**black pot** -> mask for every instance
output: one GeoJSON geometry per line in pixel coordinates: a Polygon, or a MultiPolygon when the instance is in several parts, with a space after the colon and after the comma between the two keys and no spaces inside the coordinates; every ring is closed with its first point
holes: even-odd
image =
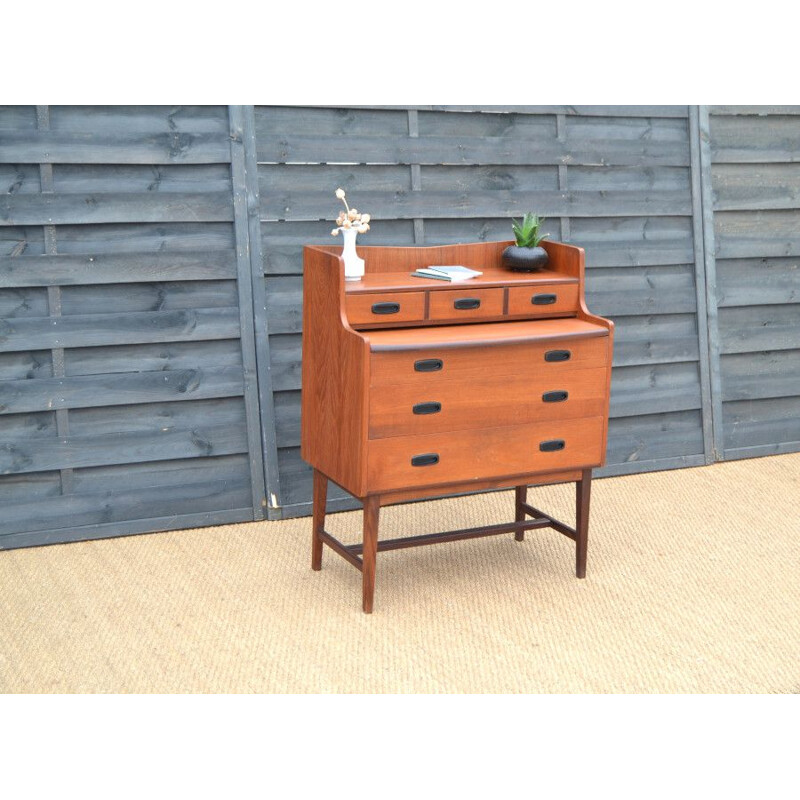
{"type": "Polygon", "coordinates": [[[505,248],[502,254],[502,260],[503,266],[513,271],[527,272],[531,272],[543,269],[547,265],[549,258],[547,251],[541,247],[537,247],[531,248],[512,245],[505,248]]]}

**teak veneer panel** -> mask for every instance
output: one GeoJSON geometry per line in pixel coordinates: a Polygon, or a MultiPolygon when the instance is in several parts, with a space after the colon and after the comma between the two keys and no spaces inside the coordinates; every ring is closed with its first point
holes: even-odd
{"type": "Polygon", "coordinates": [[[313,320],[311,324],[304,325],[302,372],[301,415],[301,457],[327,475],[334,476],[338,484],[359,497],[363,490],[369,373],[367,341],[347,325],[342,306],[344,291],[344,276],[339,259],[307,247],[304,253],[305,275],[313,275],[313,279],[304,281],[303,313],[304,321],[313,320]]]}
{"type": "Polygon", "coordinates": [[[451,288],[447,291],[431,292],[429,296],[429,320],[461,322],[488,317],[502,317],[504,310],[504,288],[485,288],[481,289],[471,285],[466,286],[459,284],[459,288],[451,288]],[[478,308],[458,309],[458,303],[469,303],[478,302],[478,308]]]}
{"type": "Polygon", "coordinates": [[[604,455],[601,451],[603,418],[599,417],[574,420],[560,420],[513,426],[485,428],[435,434],[395,437],[371,440],[368,453],[368,491],[372,493],[444,483],[477,481],[507,475],[599,466],[604,455]],[[440,460],[431,466],[412,466],[411,458],[424,454],[436,454],[440,460]],[[562,439],[566,444],[562,450],[547,453],[539,450],[540,442],[562,439]]]}
{"type": "Polygon", "coordinates": [[[424,292],[377,292],[368,294],[350,295],[346,296],[346,309],[348,321],[352,325],[366,324],[377,325],[411,321],[422,322],[425,318],[426,297],[424,292]],[[373,306],[387,303],[395,303],[400,307],[398,311],[386,314],[377,313],[373,310],[373,306]]]}
{"type": "Polygon", "coordinates": [[[373,331],[365,334],[372,352],[388,352],[404,350],[453,349],[468,347],[482,347],[534,342],[552,342],[561,340],[573,342],[582,339],[608,336],[608,329],[595,323],[572,318],[560,319],[551,319],[482,323],[436,327],[423,327],[373,331]]]}
{"type": "Polygon", "coordinates": [[[605,409],[606,367],[596,367],[590,369],[550,370],[538,371],[534,368],[500,377],[495,373],[489,372],[462,379],[447,378],[425,382],[386,384],[373,388],[370,395],[369,424],[369,438],[378,438],[510,425],[529,422],[601,416],[605,409]],[[433,413],[414,413],[414,406],[437,403],[441,409],[433,413]],[[562,392],[567,394],[565,400],[557,399],[562,392]]]}
{"type": "Polygon", "coordinates": [[[372,353],[370,361],[370,380],[373,387],[402,383],[422,390],[432,388],[443,382],[455,379],[476,381],[489,374],[499,380],[495,392],[500,391],[500,379],[522,373],[556,377],[575,369],[600,366],[607,368],[609,356],[607,336],[571,340],[559,339],[533,340],[476,348],[448,348],[417,350],[401,350],[372,353]],[[417,361],[435,359],[441,362],[441,369],[433,372],[420,372],[415,369],[417,361]],[[569,361],[546,361],[545,356],[552,350],[569,350],[569,361]]]}
{"type": "Polygon", "coordinates": [[[577,282],[570,284],[547,283],[547,284],[508,288],[508,308],[507,312],[509,316],[523,316],[575,313],[578,307],[579,287],[577,282]],[[554,301],[546,304],[534,304],[533,298],[542,299],[543,296],[554,301]]]}

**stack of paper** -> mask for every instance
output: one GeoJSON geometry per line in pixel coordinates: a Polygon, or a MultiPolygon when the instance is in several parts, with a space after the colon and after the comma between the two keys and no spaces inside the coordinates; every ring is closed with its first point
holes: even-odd
{"type": "Polygon", "coordinates": [[[435,279],[455,282],[468,280],[476,277],[482,275],[482,272],[461,266],[429,266],[431,267],[417,269],[412,275],[418,277],[435,279]]]}

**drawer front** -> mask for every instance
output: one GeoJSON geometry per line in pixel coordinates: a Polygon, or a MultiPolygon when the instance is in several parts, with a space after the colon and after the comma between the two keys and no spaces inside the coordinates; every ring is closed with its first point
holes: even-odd
{"type": "Polygon", "coordinates": [[[369,441],[367,467],[368,492],[427,486],[567,469],[599,466],[603,459],[602,447],[604,424],[603,417],[586,418],[436,434],[379,439],[369,441]]]}
{"type": "Polygon", "coordinates": [[[537,286],[515,287],[509,289],[508,306],[508,315],[534,317],[556,314],[574,313],[578,309],[578,284],[554,284],[537,286]]]}
{"type": "MultiPolygon", "coordinates": [[[[401,384],[427,389],[449,380],[475,380],[490,376],[494,378],[518,374],[555,376],[579,368],[607,366],[608,336],[593,337],[500,345],[389,352],[373,352],[371,356],[371,386],[401,384]]],[[[500,393],[500,385],[495,384],[494,393],[500,393]]]]}
{"type": "Polygon", "coordinates": [[[369,437],[378,438],[512,425],[532,422],[599,416],[605,415],[607,372],[605,367],[564,371],[524,372],[499,379],[490,373],[471,380],[443,380],[429,386],[403,384],[378,387],[371,390],[369,408],[369,437]]]}
{"type": "Polygon", "coordinates": [[[458,290],[431,291],[429,299],[429,320],[444,320],[463,321],[482,318],[499,317],[503,316],[504,294],[504,288],[478,289],[472,289],[465,287],[458,290]]]}
{"type": "Polygon", "coordinates": [[[371,325],[378,326],[389,323],[417,321],[423,321],[425,309],[425,292],[398,292],[396,293],[383,293],[348,295],[346,299],[346,308],[348,320],[352,325],[371,325]]]}

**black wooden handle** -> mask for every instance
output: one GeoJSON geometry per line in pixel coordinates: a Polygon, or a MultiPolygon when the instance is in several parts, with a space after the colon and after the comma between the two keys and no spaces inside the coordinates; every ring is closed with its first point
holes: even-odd
{"type": "Polygon", "coordinates": [[[372,305],[371,309],[373,314],[392,314],[400,312],[400,304],[396,302],[380,302],[372,305]]]}
{"type": "Polygon", "coordinates": [[[561,390],[547,392],[542,395],[542,401],[547,403],[560,402],[567,400],[568,396],[568,392],[561,390]]]}
{"type": "Polygon", "coordinates": [[[544,360],[548,362],[560,362],[569,360],[571,357],[571,351],[567,350],[553,350],[545,352],[544,360]]]}
{"type": "Polygon", "coordinates": [[[443,361],[440,359],[424,359],[415,361],[414,367],[415,371],[422,372],[432,372],[441,370],[443,367],[443,361]]]}
{"type": "Polygon", "coordinates": [[[556,439],[554,440],[549,440],[541,442],[539,446],[540,451],[547,452],[557,451],[565,449],[565,441],[560,439],[556,439]]]}
{"type": "Polygon", "coordinates": [[[454,308],[458,310],[468,310],[480,308],[481,302],[479,298],[463,298],[454,301],[454,308]]]}
{"type": "Polygon", "coordinates": [[[411,466],[428,466],[437,464],[439,461],[439,455],[435,453],[430,453],[426,454],[423,454],[412,457],[411,462],[411,466]]]}
{"type": "Polygon", "coordinates": [[[413,406],[413,413],[416,415],[428,415],[437,413],[441,411],[441,403],[437,402],[422,402],[424,403],[419,403],[413,406]]]}
{"type": "Polygon", "coordinates": [[[538,294],[532,296],[531,303],[535,305],[547,305],[556,303],[557,299],[557,294],[538,294]]]}

